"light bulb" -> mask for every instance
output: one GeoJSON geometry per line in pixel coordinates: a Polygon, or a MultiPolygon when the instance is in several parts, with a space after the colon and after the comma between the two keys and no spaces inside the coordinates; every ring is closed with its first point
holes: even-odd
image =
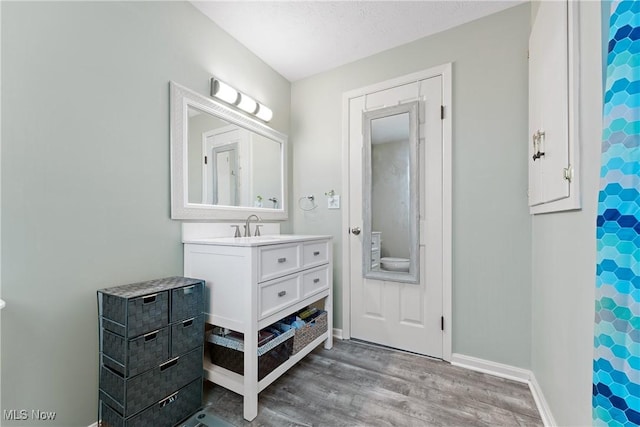
{"type": "Polygon", "coordinates": [[[258,105],[256,101],[250,97],[246,95],[241,93],[237,105],[240,109],[247,112],[248,113],[254,114],[256,110],[258,105]]]}
{"type": "Polygon", "coordinates": [[[227,84],[217,79],[212,78],[211,85],[211,91],[212,95],[230,104],[234,104],[237,100],[238,96],[238,92],[233,88],[227,84]]]}
{"type": "Polygon", "coordinates": [[[256,113],[255,114],[258,118],[266,122],[268,122],[272,119],[273,115],[273,113],[271,109],[262,104],[258,104],[258,109],[256,113]]]}

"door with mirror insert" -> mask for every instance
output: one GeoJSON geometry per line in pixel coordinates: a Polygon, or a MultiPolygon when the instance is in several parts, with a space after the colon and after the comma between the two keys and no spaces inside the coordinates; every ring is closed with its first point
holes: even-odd
{"type": "Polygon", "coordinates": [[[442,131],[440,111],[442,100],[442,78],[438,76],[351,99],[349,105],[350,199],[351,317],[351,337],[413,352],[441,358],[443,349],[443,334],[441,329],[442,307],[442,131]]]}

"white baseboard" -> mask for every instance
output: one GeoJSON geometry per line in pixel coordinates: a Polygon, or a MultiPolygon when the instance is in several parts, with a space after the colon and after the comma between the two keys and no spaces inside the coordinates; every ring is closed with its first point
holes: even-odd
{"type": "Polygon", "coordinates": [[[342,340],[343,338],[343,336],[342,329],[338,329],[334,328],[333,331],[333,336],[334,338],[342,340]]]}
{"type": "Polygon", "coordinates": [[[528,383],[532,374],[531,371],[524,369],[508,365],[486,360],[464,355],[454,353],[452,354],[451,365],[458,366],[515,381],[523,383],[528,383]]]}
{"type": "Polygon", "coordinates": [[[522,383],[528,384],[542,420],[545,427],[552,427],[557,425],[542,391],[532,371],[508,365],[469,356],[454,353],[452,356],[451,364],[457,366],[522,383]]]}
{"type": "Polygon", "coordinates": [[[532,372],[531,378],[529,382],[529,386],[541,417],[545,427],[552,427],[557,425],[551,411],[549,406],[539,385],[535,377],[532,372]]]}

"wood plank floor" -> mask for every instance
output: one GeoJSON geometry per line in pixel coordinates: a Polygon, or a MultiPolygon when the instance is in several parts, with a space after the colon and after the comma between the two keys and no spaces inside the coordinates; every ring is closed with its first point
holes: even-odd
{"type": "Polygon", "coordinates": [[[531,394],[527,385],[453,366],[448,363],[406,353],[352,341],[335,340],[333,350],[318,348],[260,394],[258,416],[251,423],[242,418],[242,397],[221,387],[205,381],[206,412],[213,414],[237,426],[501,426],[543,426],[531,394]]]}

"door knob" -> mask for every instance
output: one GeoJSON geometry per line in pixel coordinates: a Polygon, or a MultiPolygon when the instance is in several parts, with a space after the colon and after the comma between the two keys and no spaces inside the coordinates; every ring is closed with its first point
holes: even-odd
{"type": "Polygon", "coordinates": [[[354,227],[351,229],[351,233],[355,235],[359,235],[361,231],[362,230],[358,227],[354,227]]]}

